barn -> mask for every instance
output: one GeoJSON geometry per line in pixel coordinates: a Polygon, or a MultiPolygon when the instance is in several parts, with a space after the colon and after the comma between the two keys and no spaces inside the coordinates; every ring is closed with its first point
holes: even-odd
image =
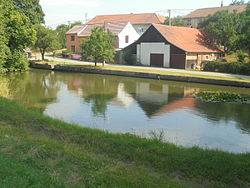
{"type": "Polygon", "coordinates": [[[173,68],[182,69],[189,69],[200,68],[201,62],[205,60],[209,61],[215,60],[222,55],[222,51],[218,49],[206,44],[204,36],[200,30],[192,28],[184,27],[169,26],[160,24],[152,24],[146,32],[134,43],[130,45],[123,50],[123,53],[131,53],[137,56],[137,61],[146,66],[159,67],[173,68]]]}

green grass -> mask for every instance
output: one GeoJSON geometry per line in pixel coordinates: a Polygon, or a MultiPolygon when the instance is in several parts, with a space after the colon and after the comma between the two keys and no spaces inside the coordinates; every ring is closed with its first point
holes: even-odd
{"type": "MultiPolygon", "coordinates": [[[[58,64],[65,66],[77,66],[86,68],[97,69],[111,70],[124,71],[133,72],[148,73],[164,75],[176,76],[189,77],[202,78],[220,80],[225,80],[243,82],[250,82],[250,79],[245,79],[230,77],[211,76],[206,75],[202,75],[187,73],[181,73],[166,71],[166,69],[162,70],[154,70],[146,69],[142,67],[138,68],[135,69],[135,68],[129,66],[125,67],[113,66],[111,65],[107,66],[97,65],[99,66],[94,66],[94,63],[89,63],[89,65],[85,64],[82,64],[79,60],[79,64],[73,63],[75,64],[73,64],[69,62],[64,62],[52,61],[48,62],[44,61],[46,62],[38,62],[41,63],[48,63],[51,65],[60,65],[58,64]]],[[[193,72],[198,72],[196,71],[195,71],[193,72]]]]}
{"type": "Polygon", "coordinates": [[[0,98],[0,187],[115,187],[206,187],[250,187],[250,154],[233,154],[224,152],[195,148],[183,148],[167,143],[162,143],[156,140],[149,140],[126,134],[112,134],[102,131],[87,128],[83,128],[44,116],[36,112],[28,110],[6,99],[0,98]]]}

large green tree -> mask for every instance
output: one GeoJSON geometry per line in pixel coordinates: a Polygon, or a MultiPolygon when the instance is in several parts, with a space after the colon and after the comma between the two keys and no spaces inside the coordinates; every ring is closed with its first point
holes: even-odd
{"type": "Polygon", "coordinates": [[[14,6],[17,11],[22,13],[27,16],[32,24],[39,24],[44,23],[44,17],[45,15],[40,4],[39,5],[40,0],[10,0],[13,2],[14,6]]]}
{"type": "Polygon", "coordinates": [[[34,42],[35,38],[35,32],[32,28],[30,21],[25,15],[17,11],[12,3],[12,0],[0,0],[0,35],[1,40],[0,45],[0,55],[2,56],[0,59],[1,63],[0,64],[0,69],[4,71],[13,71],[22,70],[26,69],[28,65],[28,61],[24,56],[24,49],[30,46],[34,42]]]}
{"type": "Polygon", "coordinates": [[[36,37],[37,39],[34,46],[37,50],[38,48],[41,54],[42,58],[43,61],[45,58],[45,53],[48,52],[54,51],[60,48],[60,45],[58,41],[59,41],[56,31],[53,30],[45,27],[41,25],[35,25],[34,27],[36,31],[36,37]]]}
{"type": "Polygon", "coordinates": [[[236,46],[236,42],[238,39],[238,34],[241,33],[243,26],[243,20],[240,15],[236,12],[230,13],[227,11],[220,11],[210,16],[209,16],[203,21],[199,24],[199,28],[202,28],[204,34],[204,38],[207,39],[206,42],[216,45],[224,49],[225,53],[235,50],[236,46]]]}
{"type": "Polygon", "coordinates": [[[107,32],[104,27],[97,27],[93,29],[92,32],[91,36],[86,40],[82,46],[83,50],[83,56],[85,57],[89,57],[93,59],[95,63],[95,67],[97,64],[97,62],[102,62],[104,66],[104,62],[110,62],[114,60],[115,50],[114,46],[115,38],[109,30],[107,32]]]}

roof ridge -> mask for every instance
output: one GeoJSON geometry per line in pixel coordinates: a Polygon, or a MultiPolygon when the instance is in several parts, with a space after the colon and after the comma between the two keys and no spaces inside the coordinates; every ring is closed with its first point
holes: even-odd
{"type": "Polygon", "coordinates": [[[193,11],[200,10],[209,9],[222,8],[232,7],[236,7],[247,6],[247,4],[243,4],[245,5],[237,5],[231,6],[233,5],[229,6],[231,5],[220,7],[214,7],[200,8],[193,11]]]}
{"type": "Polygon", "coordinates": [[[127,15],[137,15],[150,14],[157,14],[155,13],[129,13],[125,14],[108,14],[104,15],[106,14],[100,15],[98,15],[94,17],[103,16],[114,16],[118,15],[116,16],[127,15]]]}

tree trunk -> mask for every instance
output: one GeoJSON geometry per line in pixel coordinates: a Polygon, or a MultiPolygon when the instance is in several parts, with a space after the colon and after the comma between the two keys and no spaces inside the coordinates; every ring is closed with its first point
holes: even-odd
{"type": "Polygon", "coordinates": [[[40,48],[40,52],[42,57],[42,61],[44,61],[45,57],[44,58],[45,54],[45,50],[41,49],[40,48]]]}
{"type": "Polygon", "coordinates": [[[97,62],[95,60],[95,66],[97,66],[97,62]]]}
{"type": "Polygon", "coordinates": [[[45,57],[45,52],[42,52],[42,59],[44,62],[45,58],[44,55],[45,57]]]}

